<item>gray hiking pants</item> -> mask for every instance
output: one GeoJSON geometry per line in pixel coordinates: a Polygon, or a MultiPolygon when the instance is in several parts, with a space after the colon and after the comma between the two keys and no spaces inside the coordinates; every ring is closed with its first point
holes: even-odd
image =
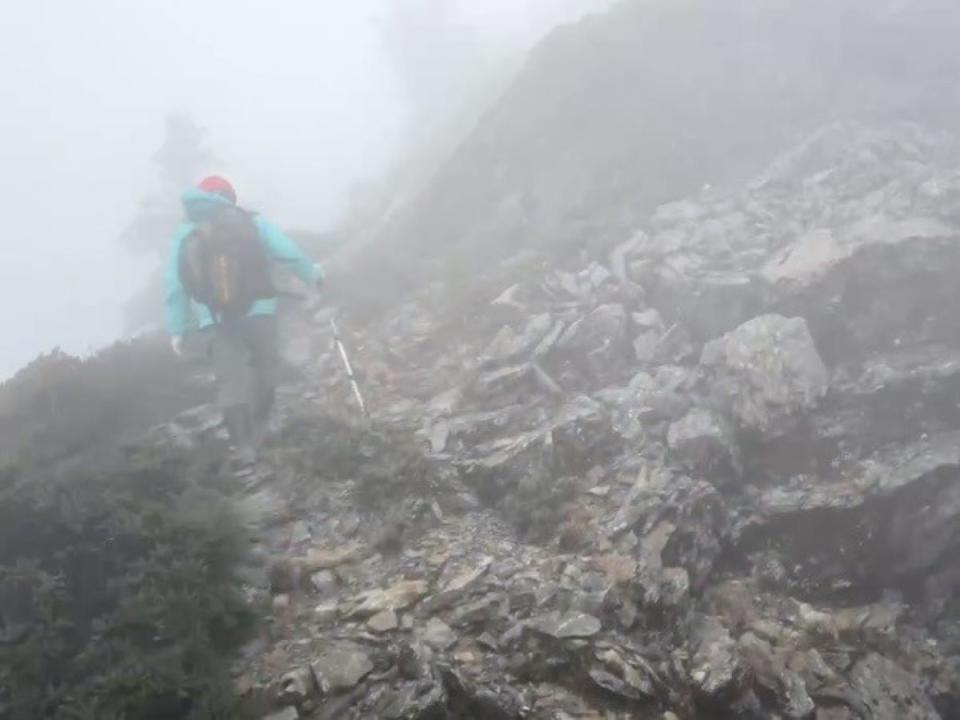
{"type": "Polygon", "coordinates": [[[218,387],[218,401],[233,442],[239,446],[251,446],[257,443],[265,430],[275,399],[278,370],[277,325],[275,316],[252,316],[226,324],[220,324],[205,331],[209,338],[209,353],[218,387]]]}

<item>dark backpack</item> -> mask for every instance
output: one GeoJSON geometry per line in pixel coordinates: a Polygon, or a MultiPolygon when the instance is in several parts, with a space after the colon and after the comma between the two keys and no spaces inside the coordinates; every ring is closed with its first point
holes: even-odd
{"type": "Polygon", "coordinates": [[[229,320],[245,316],[257,300],[271,298],[277,295],[272,281],[271,262],[257,228],[250,213],[232,205],[224,205],[203,221],[197,223],[194,231],[184,240],[179,259],[180,279],[188,295],[194,300],[206,306],[217,320],[229,320]]]}

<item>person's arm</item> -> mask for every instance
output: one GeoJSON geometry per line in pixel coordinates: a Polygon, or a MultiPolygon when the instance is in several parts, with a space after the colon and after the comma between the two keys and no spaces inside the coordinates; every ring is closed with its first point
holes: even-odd
{"type": "Polygon", "coordinates": [[[254,218],[260,234],[272,259],[278,262],[304,282],[312,286],[322,283],[324,275],[320,267],[314,264],[296,242],[277,227],[259,215],[254,218]]]}
{"type": "Polygon", "coordinates": [[[179,265],[179,256],[184,238],[189,234],[190,229],[186,224],[182,224],[178,229],[170,248],[164,272],[164,310],[166,330],[173,338],[181,337],[188,332],[193,329],[193,319],[190,301],[180,278],[179,265]]]}

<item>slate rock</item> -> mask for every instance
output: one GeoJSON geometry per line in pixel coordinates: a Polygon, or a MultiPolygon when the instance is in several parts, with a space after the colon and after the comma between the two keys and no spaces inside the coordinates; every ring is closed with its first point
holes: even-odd
{"type": "Polygon", "coordinates": [[[331,597],[337,594],[338,588],[338,583],[336,578],[332,572],[328,570],[321,570],[310,575],[310,582],[314,591],[323,598],[331,597]]]}
{"type": "Polygon", "coordinates": [[[427,645],[439,651],[445,650],[452,646],[457,640],[457,634],[444,622],[437,618],[431,618],[427,623],[422,638],[427,645]]]}
{"type": "Polygon", "coordinates": [[[292,707],[288,707],[264,717],[263,720],[297,720],[300,716],[297,710],[292,707]]]}
{"type": "Polygon", "coordinates": [[[729,413],[739,428],[766,436],[782,435],[792,429],[799,414],[813,409],[826,393],[829,382],[828,374],[805,321],[801,318],[788,318],[776,315],[765,315],[750,320],[724,336],[707,344],[701,354],[701,364],[710,379],[713,394],[720,407],[729,413]]]}
{"type": "Polygon", "coordinates": [[[704,616],[695,620],[690,630],[690,678],[698,694],[713,701],[723,701],[736,692],[744,674],[744,670],[737,652],[736,643],[716,617],[704,616]]]}
{"type": "Polygon", "coordinates": [[[401,581],[387,588],[368,591],[352,599],[349,604],[350,608],[346,613],[346,617],[368,618],[386,610],[394,611],[408,609],[426,594],[427,585],[425,581],[415,580],[401,581]]]}
{"type": "Polygon", "coordinates": [[[379,634],[390,632],[399,628],[399,621],[397,615],[393,610],[388,608],[373,616],[367,621],[367,626],[372,631],[379,634]]]}
{"type": "Polygon", "coordinates": [[[375,717],[385,720],[442,720],[449,717],[447,709],[448,699],[446,691],[441,682],[430,682],[425,688],[418,683],[406,683],[401,688],[389,692],[378,705],[375,717]]]}
{"type": "Polygon", "coordinates": [[[582,613],[571,612],[562,614],[556,613],[538,617],[530,620],[527,625],[530,629],[542,634],[559,640],[594,637],[602,631],[602,623],[596,617],[582,613]]]}
{"type": "Polygon", "coordinates": [[[910,673],[889,659],[875,653],[871,653],[855,665],[850,674],[850,680],[864,704],[876,718],[896,718],[900,720],[939,720],[941,716],[932,705],[924,690],[923,680],[910,673]]]}
{"type": "Polygon", "coordinates": [[[338,604],[334,602],[317,605],[314,610],[314,619],[320,627],[325,627],[333,625],[336,621],[338,617],[338,604]]]}
{"type": "Polygon", "coordinates": [[[732,475],[739,474],[740,468],[739,453],[734,436],[724,420],[708,409],[704,408],[696,408],[670,426],[667,437],[667,441],[673,458],[687,468],[697,470],[714,479],[720,474],[732,475]]]}
{"type": "Polygon", "coordinates": [[[373,663],[365,651],[358,646],[352,645],[337,645],[325,651],[311,666],[318,685],[324,694],[343,692],[354,687],[374,669],[373,663]]]}
{"type": "Polygon", "coordinates": [[[448,608],[454,605],[473,590],[481,579],[488,571],[492,563],[492,558],[485,557],[478,560],[473,568],[466,570],[446,584],[443,589],[425,599],[421,605],[421,609],[426,613],[434,613],[448,608]]]}
{"type": "Polygon", "coordinates": [[[490,595],[479,600],[459,607],[455,610],[450,619],[451,624],[455,627],[477,625],[483,625],[500,614],[500,605],[504,598],[499,595],[490,595]]]}
{"type": "Polygon", "coordinates": [[[558,369],[566,376],[574,377],[597,378],[609,374],[612,369],[626,366],[628,358],[626,341],[628,317],[623,305],[610,304],[601,306],[569,327],[560,337],[552,352],[548,355],[549,367],[558,369]]]}

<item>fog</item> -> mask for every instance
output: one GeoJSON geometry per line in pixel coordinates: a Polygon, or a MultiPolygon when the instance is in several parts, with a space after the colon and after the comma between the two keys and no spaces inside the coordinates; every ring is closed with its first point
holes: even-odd
{"type": "Polygon", "coordinates": [[[360,0],[323,4],[300,0],[277,4],[218,0],[149,2],[40,0],[7,7],[0,33],[0,83],[5,103],[0,119],[0,193],[4,207],[3,281],[0,285],[0,377],[5,377],[39,353],[57,346],[74,353],[87,352],[120,336],[122,304],[142,283],[159,258],[130,255],[117,240],[142,197],[157,186],[151,157],[161,142],[166,114],[184,112],[206,128],[217,160],[209,170],[229,174],[245,202],[288,226],[324,229],[334,224],[353,183],[376,178],[446,110],[448,98],[482,78],[486,68],[513,62],[554,25],[611,3],[603,0],[402,0],[360,0]]]}

